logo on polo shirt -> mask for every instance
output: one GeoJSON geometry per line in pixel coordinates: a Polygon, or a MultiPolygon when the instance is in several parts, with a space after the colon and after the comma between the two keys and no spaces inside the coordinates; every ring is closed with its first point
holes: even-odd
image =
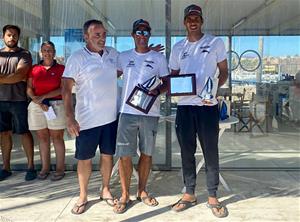
{"type": "Polygon", "coordinates": [[[150,69],[153,69],[153,66],[149,64],[154,64],[154,61],[148,60],[144,60],[144,61],[146,64],[147,62],[146,67],[152,68],[150,69]]]}
{"type": "Polygon", "coordinates": [[[148,63],[152,63],[153,65],[154,61],[149,60],[145,60],[144,62],[148,63]]]}
{"type": "Polygon", "coordinates": [[[189,55],[189,53],[188,52],[184,52],[181,57],[182,60],[188,57],[189,55]]]}
{"type": "Polygon", "coordinates": [[[208,45],[206,46],[201,46],[200,49],[207,49],[211,47],[208,45]]]}
{"type": "Polygon", "coordinates": [[[126,67],[134,67],[135,65],[135,64],[134,60],[130,60],[126,67]]]}
{"type": "Polygon", "coordinates": [[[112,64],[114,64],[114,59],[113,58],[109,58],[108,61],[112,64]]]}
{"type": "Polygon", "coordinates": [[[54,76],[56,74],[52,72],[51,75],[52,76],[54,76]]]}
{"type": "Polygon", "coordinates": [[[149,64],[147,64],[146,67],[148,67],[152,69],[154,68],[149,64]]]}
{"type": "Polygon", "coordinates": [[[208,45],[206,46],[201,46],[200,49],[202,49],[201,53],[210,53],[210,46],[208,45]]]}

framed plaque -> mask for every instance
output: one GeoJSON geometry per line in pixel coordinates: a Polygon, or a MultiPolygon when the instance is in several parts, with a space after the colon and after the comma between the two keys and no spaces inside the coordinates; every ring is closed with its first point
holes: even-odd
{"type": "Polygon", "coordinates": [[[195,74],[181,74],[179,75],[170,75],[168,79],[168,95],[173,96],[181,96],[196,95],[196,81],[195,74]]]}
{"type": "Polygon", "coordinates": [[[147,114],[151,108],[153,104],[158,96],[159,95],[150,95],[147,90],[138,86],[135,86],[135,87],[129,96],[126,102],[126,104],[127,104],[144,113],[147,114]]]}

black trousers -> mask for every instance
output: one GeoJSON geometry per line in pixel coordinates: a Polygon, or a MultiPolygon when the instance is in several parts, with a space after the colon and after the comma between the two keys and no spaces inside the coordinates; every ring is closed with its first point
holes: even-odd
{"type": "Polygon", "coordinates": [[[219,183],[219,162],[218,145],[219,123],[219,116],[218,105],[213,106],[178,106],[177,111],[175,128],[178,140],[181,150],[182,165],[184,184],[186,188],[186,193],[193,194],[195,193],[196,179],[196,166],[195,155],[197,144],[196,138],[198,135],[205,161],[206,182],[207,184],[208,195],[212,197],[216,197],[216,194],[219,183]]]}

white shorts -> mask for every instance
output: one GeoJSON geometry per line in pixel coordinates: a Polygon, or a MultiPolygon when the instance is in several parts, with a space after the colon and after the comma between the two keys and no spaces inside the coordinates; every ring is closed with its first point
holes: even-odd
{"type": "Polygon", "coordinates": [[[66,122],[64,105],[62,100],[53,100],[55,101],[50,101],[50,104],[53,108],[56,115],[56,118],[52,120],[47,120],[45,115],[43,111],[39,105],[33,102],[30,103],[28,107],[28,121],[29,129],[32,130],[39,130],[47,128],[53,130],[58,130],[65,129],[66,127],[66,122]]]}

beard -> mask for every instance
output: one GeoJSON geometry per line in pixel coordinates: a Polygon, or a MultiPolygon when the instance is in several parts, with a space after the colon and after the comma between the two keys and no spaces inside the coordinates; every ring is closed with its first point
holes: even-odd
{"type": "Polygon", "coordinates": [[[11,49],[14,48],[16,48],[18,46],[18,42],[13,43],[15,44],[11,44],[5,43],[6,46],[11,49]]]}

